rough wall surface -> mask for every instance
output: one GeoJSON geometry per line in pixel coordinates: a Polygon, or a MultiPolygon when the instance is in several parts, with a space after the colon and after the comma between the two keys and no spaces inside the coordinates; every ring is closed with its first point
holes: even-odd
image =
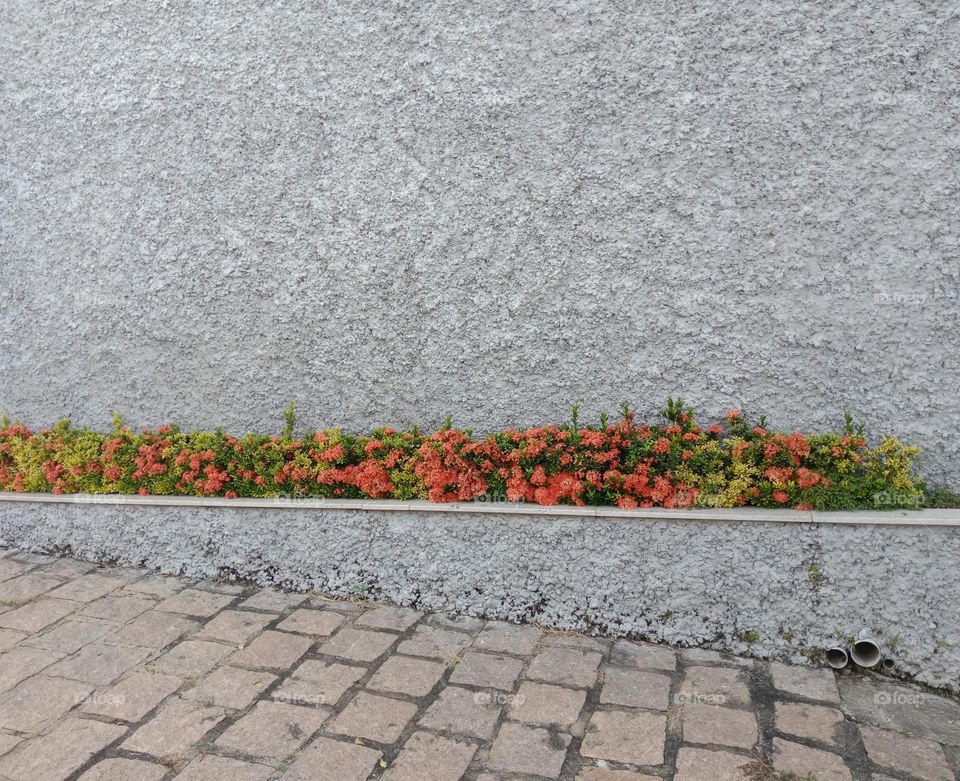
{"type": "Polygon", "coordinates": [[[539,623],[549,627],[645,639],[797,661],[864,630],[880,638],[900,672],[925,683],[960,691],[960,585],[955,566],[960,557],[960,527],[881,527],[751,522],[639,521],[482,515],[283,510],[35,504],[0,501],[0,544],[42,552],[68,552],[91,560],[148,566],[169,574],[205,577],[224,574],[296,590],[314,589],[336,595],[369,595],[428,610],[539,623]]]}
{"type": "Polygon", "coordinates": [[[63,416],[102,428],[117,408],[133,423],[276,430],[284,404],[295,398],[305,426],[438,423],[446,413],[479,430],[565,418],[571,401],[592,415],[628,399],[646,416],[679,392],[710,418],[733,406],[771,414],[772,425],[808,429],[836,425],[847,408],[877,433],[894,432],[926,447],[925,474],[960,487],[960,176],[960,5],[940,2],[730,2],[391,3],[223,0],[161,2],[0,2],[0,409],[37,426],[63,416]]]}

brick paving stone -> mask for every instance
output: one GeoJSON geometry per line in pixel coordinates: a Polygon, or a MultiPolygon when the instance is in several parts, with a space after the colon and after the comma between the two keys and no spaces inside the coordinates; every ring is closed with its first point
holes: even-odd
{"type": "Polygon", "coordinates": [[[81,712],[96,714],[109,718],[132,722],[138,722],[150,711],[182,685],[182,679],[158,673],[140,670],[131,672],[110,689],[87,698],[81,712]]]}
{"type": "Polygon", "coordinates": [[[599,702],[605,704],[611,704],[665,711],[669,705],[671,678],[667,675],[661,673],[612,667],[608,667],[605,672],[603,686],[600,693],[599,702]]]}
{"type": "Polygon", "coordinates": [[[748,706],[751,701],[746,675],[741,670],[719,667],[689,667],[685,672],[681,687],[674,700],[680,704],[705,704],[735,706],[748,706]]]}
{"type": "Polygon", "coordinates": [[[776,702],[775,707],[775,727],[781,732],[834,745],[839,747],[842,742],[841,728],[844,721],[844,715],[838,709],[804,703],[792,703],[776,702]]]}
{"type": "Polygon", "coordinates": [[[527,723],[545,725],[554,724],[566,729],[576,722],[585,703],[586,693],[581,690],[573,690],[562,687],[525,681],[521,685],[516,695],[509,704],[507,717],[511,719],[527,723]]]}
{"type": "Polygon", "coordinates": [[[524,661],[504,655],[468,652],[463,654],[449,679],[451,683],[498,689],[508,691],[512,691],[523,667],[524,661]]]}
{"type": "Polygon", "coordinates": [[[271,589],[264,589],[255,593],[239,604],[244,608],[274,612],[284,612],[288,609],[302,604],[308,598],[305,594],[281,592],[271,589]]]}
{"type": "Polygon", "coordinates": [[[275,772],[274,767],[210,754],[204,754],[196,757],[176,776],[177,781],[265,781],[275,772]]]}
{"type": "Polygon", "coordinates": [[[534,654],[543,632],[528,626],[516,626],[503,622],[488,622],[473,642],[474,649],[497,653],[506,653],[525,656],[534,654]]]}
{"type": "Polygon", "coordinates": [[[695,703],[683,706],[681,715],[683,727],[683,740],[688,743],[712,744],[749,749],[757,743],[759,737],[756,716],[750,711],[695,703]]]}
{"type": "Polygon", "coordinates": [[[396,641],[396,636],[389,633],[355,629],[351,627],[344,627],[331,638],[323,642],[318,648],[320,653],[358,661],[371,662],[383,654],[396,641]]]}
{"type": "Polygon", "coordinates": [[[319,729],[331,712],[327,709],[301,707],[283,703],[265,701],[257,703],[254,708],[226,730],[214,743],[219,748],[242,752],[248,755],[279,760],[291,754],[299,748],[319,729]]]}
{"type": "Polygon", "coordinates": [[[284,781],[319,781],[327,779],[339,781],[365,781],[382,756],[379,750],[357,744],[320,737],[297,755],[287,771],[282,777],[284,781]]]}
{"type": "Polygon", "coordinates": [[[367,684],[368,689],[400,693],[416,697],[424,696],[430,692],[442,676],[446,668],[442,663],[398,655],[387,658],[367,684]]]}
{"type": "Polygon", "coordinates": [[[422,617],[422,613],[413,609],[387,606],[382,606],[366,612],[354,621],[356,626],[378,629],[391,630],[401,632],[410,628],[422,617]]]}
{"type": "Polygon", "coordinates": [[[0,628],[0,653],[7,651],[28,637],[28,633],[12,630],[0,628]]]}
{"type": "Polygon", "coordinates": [[[127,727],[77,718],[67,718],[60,722],[48,733],[32,740],[24,741],[13,750],[0,758],[0,777],[16,781],[60,781],[67,778],[93,756],[122,735],[127,727]]]}
{"type": "Polygon", "coordinates": [[[408,702],[387,698],[361,691],[350,701],[342,711],[327,727],[328,731],[353,737],[365,738],[382,743],[391,743],[398,738],[406,725],[417,711],[417,706],[408,702]]]}
{"type": "Polygon", "coordinates": [[[128,584],[124,587],[123,592],[130,592],[147,595],[161,599],[171,596],[184,588],[182,581],[175,577],[169,576],[150,575],[128,584]]]}
{"type": "Polygon", "coordinates": [[[605,768],[595,767],[586,767],[581,770],[576,777],[576,781],[662,781],[662,777],[637,772],[621,770],[613,770],[605,768]]]}
{"type": "Polygon", "coordinates": [[[580,751],[582,756],[640,765],[655,765],[663,763],[666,729],[666,715],[647,712],[599,711],[594,713],[588,725],[580,751]]]}
{"type": "Polygon", "coordinates": [[[409,639],[403,641],[397,649],[397,653],[436,658],[450,664],[454,663],[463,651],[471,642],[471,638],[463,633],[450,630],[446,630],[431,626],[419,625],[409,639]]]}
{"type": "Polygon", "coordinates": [[[429,729],[451,732],[456,734],[483,739],[491,738],[502,709],[496,698],[461,688],[451,686],[442,690],[437,698],[429,707],[418,724],[429,729]]]}
{"type": "Polygon", "coordinates": [[[47,672],[50,675],[63,677],[103,686],[113,682],[129,669],[143,662],[152,652],[148,649],[92,643],[86,646],[73,655],[65,658],[50,667],[47,672]]]}
{"type": "Polygon", "coordinates": [[[261,631],[269,623],[277,617],[276,615],[245,611],[231,610],[224,610],[218,614],[204,625],[202,629],[194,635],[197,639],[218,640],[239,645],[246,644],[261,631]]]}
{"type": "Polygon", "coordinates": [[[159,711],[122,743],[120,747],[127,751],[142,753],[166,760],[174,760],[186,757],[195,743],[221,722],[225,715],[223,709],[203,706],[176,697],[165,702],[159,711]]]}
{"type": "Polygon", "coordinates": [[[92,686],[81,682],[36,675],[23,681],[0,699],[0,728],[23,732],[40,732],[77,705],[83,702],[84,697],[92,691],[92,686]]]}
{"type": "Polygon", "coordinates": [[[595,652],[587,652],[566,648],[546,648],[539,653],[530,664],[525,676],[531,679],[589,689],[596,681],[601,655],[595,652]]]}
{"type": "Polygon", "coordinates": [[[676,653],[669,648],[637,643],[618,639],[612,646],[610,660],[610,664],[615,666],[654,670],[661,670],[671,672],[676,669],[676,653]]]}
{"type": "Polygon", "coordinates": [[[692,648],[681,650],[681,654],[688,665],[704,665],[717,664],[730,666],[751,667],[753,663],[750,659],[732,657],[710,649],[692,648]]]}
{"type": "Polygon", "coordinates": [[[773,738],[773,768],[783,773],[793,773],[802,777],[808,774],[814,774],[817,781],[852,781],[852,775],[838,755],[809,747],[779,738],[773,738]]]}
{"type": "Polygon", "coordinates": [[[35,673],[49,666],[63,658],[61,653],[18,645],[3,653],[0,668],[0,692],[4,692],[35,673]]]}
{"type": "Polygon", "coordinates": [[[305,660],[274,692],[273,696],[292,702],[301,701],[305,704],[335,705],[347,690],[356,683],[368,671],[364,668],[315,660],[305,660]]]}
{"type": "Polygon", "coordinates": [[[94,572],[74,579],[48,593],[48,597],[83,602],[91,602],[107,594],[128,584],[130,580],[126,578],[114,577],[94,572]]]}
{"type": "Polygon", "coordinates": [[[189,678],[197,678],[208,672],[235,651],[233,647],[214,642],[197,640],[183,640],[149,664],[150,669],[157,672],[189,678]]]}
{"type": "Polygon", "coordinates": [[[688,747],[681,747],[678,754],[674,781],[754,781],[757,777],[742,769],[752,761],[749,757],[728,752],[688,747]]]}
{"type": "Polygon", "coordinates": [[[41,598],[6,612],[0,615],[0,626],[10,629],[32,633],[37,632],[67,616],[82,607],[82,603],[58,599],[46,598],[41,598]]]}
{"type": "Polygon", "coordinates": [[[182,693],[184,699],[195,701],[205,705],[211,705],[234,709],[241,709],[246,707],[278,678],[264,671],[253,671],[227,666],[215,668],[195,686],[182,693]]]}
{"type": "Polygon", "coordinates": [[[312,644],[312,639],[289,633],[269,630],[259,635],[247,646],[234,654],[229,663],[241,666],[285,670],[290,668],[308,651],[312,644]]]}
{"type": "Polygon", "coordinates": [[[941,747],[935,742],[890,731],[867,726],[863,726],[860,731],[868,757],[878,765],[885,768],[909,773],[925,781],[954,781],[954,777],[941,747]]]}
{"type": "Polygon", "coordinates": [[[598,638],[576,635],[546,633],[542,638],[541,643],[544,647],[561,647],[572,648],[584,651],[593,651],[603,654],[611,645],[611,641],[598,638]]]}
{"type": "Polygon", "coordinates": [[[486,622],[482,619],[443,613],[438,613],[434,614],[428,614],[425,618],[429,623],[440,628],[455,630],[471,634],[476,633],[484,627],[486,622]]]}
{"type": "Polygon", "coordinates": [[[95,565],[87,562],[66,557],[58,558],[53,562],[43,565],[42,571],[47,574],[65,577],[78,577],[95,569],[95,565]]]}
{"type": "Polygon", "coordinates": [[[22,741],[21,737],[5,733],[0,733],[0,757],[11,750],[22,741]]]}
{"type": "Polygon", "coordinates": [[[26,603],[37,596],[63,585],[63,580],[38,573],[28,573],[0,582],[0,603],[13,607],[26,603]]]}
{"type": "Polygon", "coordinates": [[[842,677],[839,683],[842,701],[842,709],[847,716],[872,726],[924,737],[953,746],[960,746],[960,703],[956,699],[943,697],[913,686],[891,683],[861,676],[848,675],[842,677]]]}
{"type": "Polygon", "coordinates": [[[425,732],[416,732],[406,742],[391,766],[383,776],[383,781],[423,781],[427,778],[431,781],[460,781],[478,747],[473,744],[433,735],[425,732]]]}
{"type": "Polygon", "coordinates": [[[291,615],[278,625],[278,629],[285,631],[317,636],[330,636],[344,621],[346,617],[333,611],[298,608],[291,615]]]}
{"type": "Polygon", "coordinates": [[[103,641],[112,644],[143,647],[157,649],[164,648],[198,626],[197,622],[178,615],[151,610],[142,614],[103,641]]]}
{"type": "Polygon", "coordinates": [[[85,645],[92,643],[117,630],[120,626],[115,623],[98,620],[89,620],[71,619],[62,622],[55,627],[23,641],[24,645],[70,654],[74,653],[85,645]]]}
{"type": "Polygon", "coordinates": [[[141,760],[114,758],[108,758],[100,761],[80,776],[80,781],[158,781],[169,771],[165,766],[141,760]]]}
{"type": "Polygon", "coordinates": [[[839,704],[840,700],[835,674],[829,669],[815,669],[773,662],[769,665],[775,688],[805,698],[839,704]]]}
{"type": "Polygon", "coordinates": [[[522,774],[534,774],[551,778],[559,778],[571,736],[560,733],[552,733],[546,729],[510,722],[503,724],[494,742],[485,766],[489,769],[522,774]]]}
{"type": "Polygon", "coordinates": [[[11,579],[23,573],[32,566],[27,563],[8,558],[2,558],[0,561],[0,582],[11,579]]]}
{"type": "Polygon", "coordinates": [[[127,622],[154,606],[155,602],[150,599],[130,595],[112,594],[100,598],[92,602],[80,611],[78,615],[109,620],[121,623],[127,622]]]}
{"type": "Polygon", "coordinates": [[[195,589],[187,588],[167,598],[158,604],[155,609],[161,612],[169,612],[204,618],[213,616],[232,602],[233,597],[195,589]]]}

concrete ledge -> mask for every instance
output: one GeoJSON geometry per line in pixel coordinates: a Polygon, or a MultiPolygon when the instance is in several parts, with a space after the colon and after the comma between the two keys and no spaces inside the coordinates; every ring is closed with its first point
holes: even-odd
{"type": "Polygon", "coordinates": [[[427,610],[536,623],[555,628],[708,648],[795,662],[818,657],[830,644],[865,631],[878,637],[901,675],[960,692],[960,529],[954,512],[825,514],[754,510],[624,511],[614,509],[488,505],[441,505],[413,502],[199,499],[175,497],[60,496],[0,495],[0,545],[51,554],[69,554],[92,561],[146,566],[165,573],[239,579],[296,590],[381,598],[427,610]]]}
{"type": "Polygon", "coordinates": [[[669,509],[661,508],[626,510],[610,507],[556,505],[552,506],[502,502],[470,502],[436,503],[423,500],[396,501],[392,500],[303,498],[228,499],[216,497],[115,495],[109,494],[61,494],[0,492],[0,501],[66,504],[102,504],[128,506],[216,507],[288,510],[354,510],[368,512],[397,512],[520,515],[548,517],[605,518],[710,522],[732,522],[739,521],[868,525],[960,526],[960,510],[949,509],[831,512],[815,512],[758,508],[688,509],[669,509]]]}

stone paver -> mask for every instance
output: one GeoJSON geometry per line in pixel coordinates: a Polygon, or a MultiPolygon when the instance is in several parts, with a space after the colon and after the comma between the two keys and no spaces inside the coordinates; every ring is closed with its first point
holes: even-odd
{"type": "Polygon", "coordinates": [[[328,717],[329,711],[325,709],[310,708],[275,702],[260,702],[254,708],[226,730],[214,743],[217,747],[250,755],[278,760],[290,755],[306,742],[328,717]]]}
{"type": "Polygon", "coordinates": [[[671,678],[665,674],[612,667],[607,667],[603,687],[600,693],[599,701],[604,704],[611,704],[664,711],[668,709],[671,678]]]}
{"type": "Polygon", "coordinates": [[[84,647],[74,654],[51,666],[47,673],[51,675],[82,681],[100,686],[110,684],[131,668],[139,664],[149,657],[151,653],[149,649],[92,643],[84,647]]]}
{"type": "Polygon", "coordinates": [[[423,732],[416,732],[408,739],[397,758],[383,777],[384,781],[422,781],[427,778],[433,781],[458,781],[466,770],[477,748],[474,744],[442,737],[423,732]]]}
{"type": "Polygon", "coordinates": [[[682,708],[682,732],[684,741],[688,743],[711,744],[749,749],[756,744],[759,735],[756,717],[752,712],[718,706],[693,703],[682,708]]]}
{"type": "Polygon", "coordinates": [[[568,728],[578,720],[586,699],[586,693],[581,690],[575,690],[553,685],[526,681],[521,684],[516,696],[510,703],[508,709],[508,718],[526,723],[544,725],[554,724],[562,728],[568,728]]]}
{"type": "Polygon", "coordinates": [[[7,778],[13,781],[59,781],[68,777],[95,755],[123,734],[126,728],[122,726],[75,718],[69,718],[60,722],[49,732],[42,736],[21,742],[15,749],[0,758],[0,778],[7,778]]]}
{"type": "Polygon", "coordinates": [[[552,733],[543,728],[509,722],[503,724],[493,744],[487,764],[490,769],[521,774],[534,774],[551,778],[558,778],[564,761],[567,747],[571,739],[569,735],[552,733]]]}
{"type": "Polygon", "coordinates": [[[120,745],[127,751],[149,754],[160,759],[176,759],[187,755],[191,747],[222,721],[225,715],[223,709],[204,706],[177,698],[165,701],[157,713],[120,745]]]}
{"type": "Polygon", "coordinates": [[[165,766],[140,760],[111,758],[99,762],[80,776],[80,781],[158,781],[166,774],[167,770],[165,766]]]}
{"type": "Polygon", "coordinates": [[[135,671],[126,676],[110,689],[87,698],[82,709],[84,713],[97,714],[108,718],[134,722],[138,722],[150,711],[181,686],[183,682],[180,678],[147,671],[135,671]]]}
{"type": "Polygon", "coordinates": [[[654,765],[663,763],[666,726],[666,716],[649,712],[599,711],[594,714],[588,725],[581,749],[581,755],[601,759],[643,765],[654,765]]]}
{"type": "Polygon", "coordinates": [[[266,781],[317,779],[403,781],[410,779],[495,781],[556,778],[562,781],[750,781],[812,776],[818,781],[954,781],[960,777],[960,701],[889,679],[724,656],[712,650],[671,648],[383,605],[372,606],[229,584],[191,581],[58,559],[0,552],[0,612],[0,779],[103,779],[266,781]]]}
{"type": "Polygon", "coordinates": [[[339,716],[332,720],[328,727],[329,731],[358,738],[364,738],[382,743],[393,743],[417,710],[417,706],[411,703],[360,691],[347,705],[339,716]]]}
{"type": "Polygon", "coordinates": [[[233,709],[243,709],[257,699],[261,693],[277,680],[276,676],[264,671],[244,669],[226,666],[215,669],[195,686],[181,694],[186,699],[191,700],[207,705],[213,705],[233,709]]]}
{"type": "Polygon", "coordinates": [[[508,691],[512,690],[524,664],[522,660],[503,655],[482,653],[465,652],[450,677],[450,683],[498,689],[508,691]]]}
{"type": "Polygon", "coordinates": [[[209,754],[195,757],[176,778],[180,781],[264,781],[272,776],[275,771],[272,766],[209,754]]]}
{"type": "Polygon", "coordinates": [[[404,694],[416,697],[422,697],[429,693],[442,676],[446,668],[439,662],[397,655],[389,658],[383,663],[367,684],[367,688],[371,689],[404,694]]]}
{"type": "Polygon", "coordinates": [[[942,748],[938,744],[926,739],[910,737],[892,731],[869,727],[863,727],[861,734],[868,757],[878,765],[887,769],[897,770],[910,773],[926,781],[954,781],[952,772],[948,764],[942,748]]]}
{"type": "Polygon", "coordinates": [[[842,739],[841,730],[844,720],[843,713],[834,708],[805,703],[779,702],[775,706],[775,727],[781,732],[837,746],[841,745],[842,739]]]}
{"type": "Polygon", "coordinates": [[[595,652],[586,652],[575,649],[554,647],[545,649],[532,660],[526,674],[530,679],[576,687],[589,688],[596,682],[601,655],[595,652]]]}
{"type": "Polygon", "coordinates": [[[206,623],[200,631],[194,636],[199,639],[214,640],[240,645],[245,644],[261,632],[266,625],[277,617],[274,615],[248,611],[225,610],[206,623]]]}
{"type": "Polygon", "coordinates": [[[283,777],[284,781],[317,781],[317,779],[336,779],[340,781],[365,781],[382,757],[381,751],[355,743],[320,737],[297,755],[295,760],[283,777]]]}

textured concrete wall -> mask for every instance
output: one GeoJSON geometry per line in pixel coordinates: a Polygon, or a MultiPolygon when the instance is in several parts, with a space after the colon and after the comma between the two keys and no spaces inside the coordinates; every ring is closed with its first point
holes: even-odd
{"type": "Polygon", "coordinates": [[[678,392],[711,417],[732,406],[769,413],[775,426],[810,428],[834,425],[848,408],[877,432],[892,431],[927,447],[925,473],[960,487],[960,186],[959,6],[942,2],[730,2],[395,3],[222,0],[131,2],[5,0],[0,6],[0,408],[36,425],[64,416],[103,427],[116,407],[132,421],[275,430],[286,401],[297,399],[305,425],[437,424],[447,412],[478,429],[562,419],[573,401],[592,414],[629,398],[644,415],[678,392]]]}
{"type": "Polygon", "coordinates": [[[147,566],[168,573],[205,577],[221,574],[302,591],[313,589],[340,596],[363,593],[428,610],[539,623],[549,627],[632,637],[799,662],[844,638],[866,631],[879,638],[900,672],[923,682],[960,691],[960,580],[955,576],[960,555],[960,528],[948,527],[853,526],[756,522],[642,521],[448,513],[386,513],[339,510],[275,510],[7,502],[0,500],[0,544],[41,552],[69,552],[89,560],[147,566]]]}

